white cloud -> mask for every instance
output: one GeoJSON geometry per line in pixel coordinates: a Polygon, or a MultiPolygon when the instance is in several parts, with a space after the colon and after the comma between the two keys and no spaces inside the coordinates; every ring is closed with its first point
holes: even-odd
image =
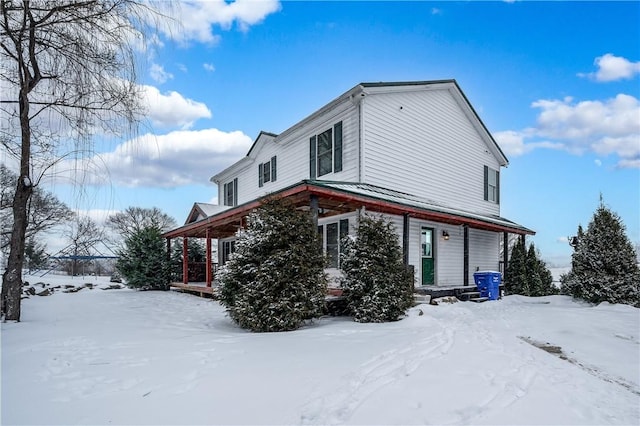
{"type": "Polygon", "coordinates": [[[209,72],[214,72],[215,70],[215,66],[212,64],[208,63],[204,63],[203,66],[204,69],[209,72]]]}
{"type": "Polygon", "coordinates": [[[162,187],[167,188],[193,184],[207,184],[212,176],[246,155],[252,143],[252,139],[240,131],[224,132],[217,129],[207,129],[195,131],[181,130],[162,135],[146,134],[118,145],[113,151],[99,154],[85,160],[81,163],[59,165],[58,170],[76,170],[80,168],[93,171],[87,177],[87,183],[95,185],[112,185],[130,187],[162,187]]]}
{"type": "Polygon", "coordinates": [[[431,9],[431,14],[434,15],[441,15],[442,13],[442,9],[434,7],[434,8],[431,9]]]}
{"type": "Polygon", "coordinates": [[[162,94],[155,86],[143,85],[142,88],[148,116],[154,124],[166,127],[175,126],[179,126],[185,129],[191,127],[196,120],[202,118],[211,118],[212,114],[208,107],[203,103],[185,98],[178,92],[172,91],[162,94]]]}
{"type": "Polygon", "coordinates": [[[594,164],[599,167],[602,166],[602,161],[600,159],[596,159],[595,161],[594,159],[594,164]]]}
{"type": "Polygon", "coordinates": [[[620,160],[617,166],[620,168],[635,168],[640,169],[640,158],[635,158],[637,159],[624,159],[620,160]]]}
{"type": "Polygon", "coordinates": [[[150,68],[149,72],[152,79],[157,82],[161,84],[174,77],[172,74],[164,70],[164,69],[160,64],[153,63],[150,68]]]}
{"type": "Polygon", "coordinates": [[[540,110],[536,126],[522,131],[510,131],[496,132],[495,137],[508,155],[521,155],[537,148],[563,149],[575,154],[581,154],[587,151],[591,151],[600,155],[615,155],[619,157],[618,167],[637,167],[640,156],[640,101],[631,95],[619,94],[614,98],[603,101],[588,101],[576,102],[570,97],[559,100],[538,100],[531,105],[540,110]]]}
{"type": "Polygon", "coordinates": [[[636,74],[640,74],[640,62],[632,62],[623,57],[616,56],[610,53],[596,58],[593,63],[599,68],[595,73],[580,73],[579,76],[592,78],[597,81],[604,82],[615,81],[625,79],[632,79],[636,74]]]}
{"type": "Polygon", "coordinates": [[[276,0],[237,0],[229,4],[224,0],[212,0],[210,1],[199,1],[179,2],[176,21],[181,23],[180,29],[172,28],[164,29],[165,36],[184,42],[194,40],[205,43],[217,43],[220,37],[211,30],[217,25],[223,29],[230,29],[235,22],[242,31],[247,31],[250,26],[261,22],[270,14],[280,10],[280,3],[276,0]]]}
{"type": "Polygon", "coordinates": [[[525,140],[532,137],[532,129],[527,129],[521,132],[508,130],[509,131],[495,132],[493,135],[503,151],[508,156],[519,156],[530,152],[537,148],[558,149],[564,149],[563,144],[547,141],[525,142],[525,140]]]}
{"type": "Polygon", "coordinates": [[[562,237],[559,237],[555,240],[558,242],[567,244],[568,242],[568,237],[564,236],[560,236],[562,237]]]}

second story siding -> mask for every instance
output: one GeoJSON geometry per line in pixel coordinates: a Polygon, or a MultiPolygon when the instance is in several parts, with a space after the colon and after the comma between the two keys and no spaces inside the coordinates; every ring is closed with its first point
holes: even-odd
{"type": "Polygon", "coordinates": [[[490,147],[481,136],[476,124],[466,113],[460,100],[449,87],[429,90],[420,89],[374,93],[367,94],[362,104],[364,157],[363,182],[409,193],[450,206],[488,214],[499,214],[499,176],[500,164],[490,147]],[[491,176],[492,187],[487,188],[486,176],[491,176]],[[494,200],[485,200],[492,196],[494,200]]]}
{"type": "Polygon", "coordinates": [[[330,129],[334,131],[336,124],[341,123],[342,133],[342,170],[338,172],[329,172],[317,178],[324,180],[357,181],[359,160],[359,126],[357,105],[348,100],[323,113],[313,115],[274,138],[266,137],[258,141],[248,156],[216,176],[218,183],[219,203],[224,204],[225,199],[223,195],[225,185],[237,178],[237,203],[241,204],[310,178],[310,162],[309,141],[312,136],[316,136],[330,129]],[[270,173],[272,158],[276,166],[275,180],[269,179],[268,183],[263,179],[260,187],[260,171],[264,172],[264,165],[269,163],[270,173]]]}

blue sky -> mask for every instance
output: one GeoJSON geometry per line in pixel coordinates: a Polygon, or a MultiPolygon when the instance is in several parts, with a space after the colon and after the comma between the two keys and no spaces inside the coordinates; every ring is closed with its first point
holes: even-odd
{"type": "Polygon", "coordinates": [[[149,118],[136,140],[113,141],[99,148],[102,162],[110,166],[110,179],[98,178],[86,189],[53,182],[47,187],[71,205],[96,217],[131,206],[158,207],[183,223],[194,201],[208,202],[216,198],[216,189],[207,179],[244,155],[260,130],[279,133],[360,82],[445,79],[455,78],[480,116],[511,161],[502,174],[502,215],[537,231],[534,241],[549,264],[568,264],[571,252],[565,238],[575,233],[578,224],[587,225],[603,194],[604,202],[621,216],[634,243],[640,243],[640,2],[310,2],[266,0],[231,4],[222,2],[184,3],[176,15],[182,23],[180,31],[157,33],[157,47],[141,56],[141,79],[149,104],[149,118]]]}

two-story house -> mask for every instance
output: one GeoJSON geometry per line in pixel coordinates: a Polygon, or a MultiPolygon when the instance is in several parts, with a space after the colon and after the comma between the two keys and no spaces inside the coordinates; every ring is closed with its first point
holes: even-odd
{"type": "MultiPolygon", "coordinates": [[[[184,237],[186,251],[189,238],[205,238],[210,254],[212,241],[217,239],[219,263],[224,263],[233,251],[236,231],[243,226],[243,218],[268,195],[288,198],[298,208],[308,210],[316,222],[329,263],[329,272],[335,274],[339,271],[340,237],[355,232],[358,219],[364,213],[384,214],[394,222],[402,244],[405,264],[413,266],[417,285],[458,286],[472,284],[475,270],[498,270],[501,262],[507,263],[506,249],[501,256],[500,246],[508,240],[510,234],[535,234],[531,230],[500,216],[500,168],[508,165],[508,160],[467,99],[455,80],[432,81],[361,83],[278,135],[262,131],[245,157],[210,179],[218,185],[218,206],[195,204],[185,225],[167,233],[167,238],[184,237]]],[[[210,285],[213,278],[211,259],[207,263],[206,282],[210,285]]],[[[185,262],[183,282],[189,281],[188,266],[185,262]]]]}

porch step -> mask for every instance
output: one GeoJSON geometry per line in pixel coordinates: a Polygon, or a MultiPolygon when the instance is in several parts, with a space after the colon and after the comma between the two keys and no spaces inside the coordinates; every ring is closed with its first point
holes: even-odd
{"type": "Polygon", "coordinates": [[[415,305],[424,304],[429,304],[431,301],[431,295],[417,294],[414,293],[414,303],[415,305]]]}
{"type": "Polygon", "coordinates": [[[464,292],[457,295],[458,299],[462,301],[470,301],[473,299],[480,298],[480,292],[476,291],[467,291],[469,292],[464,292]]]}

